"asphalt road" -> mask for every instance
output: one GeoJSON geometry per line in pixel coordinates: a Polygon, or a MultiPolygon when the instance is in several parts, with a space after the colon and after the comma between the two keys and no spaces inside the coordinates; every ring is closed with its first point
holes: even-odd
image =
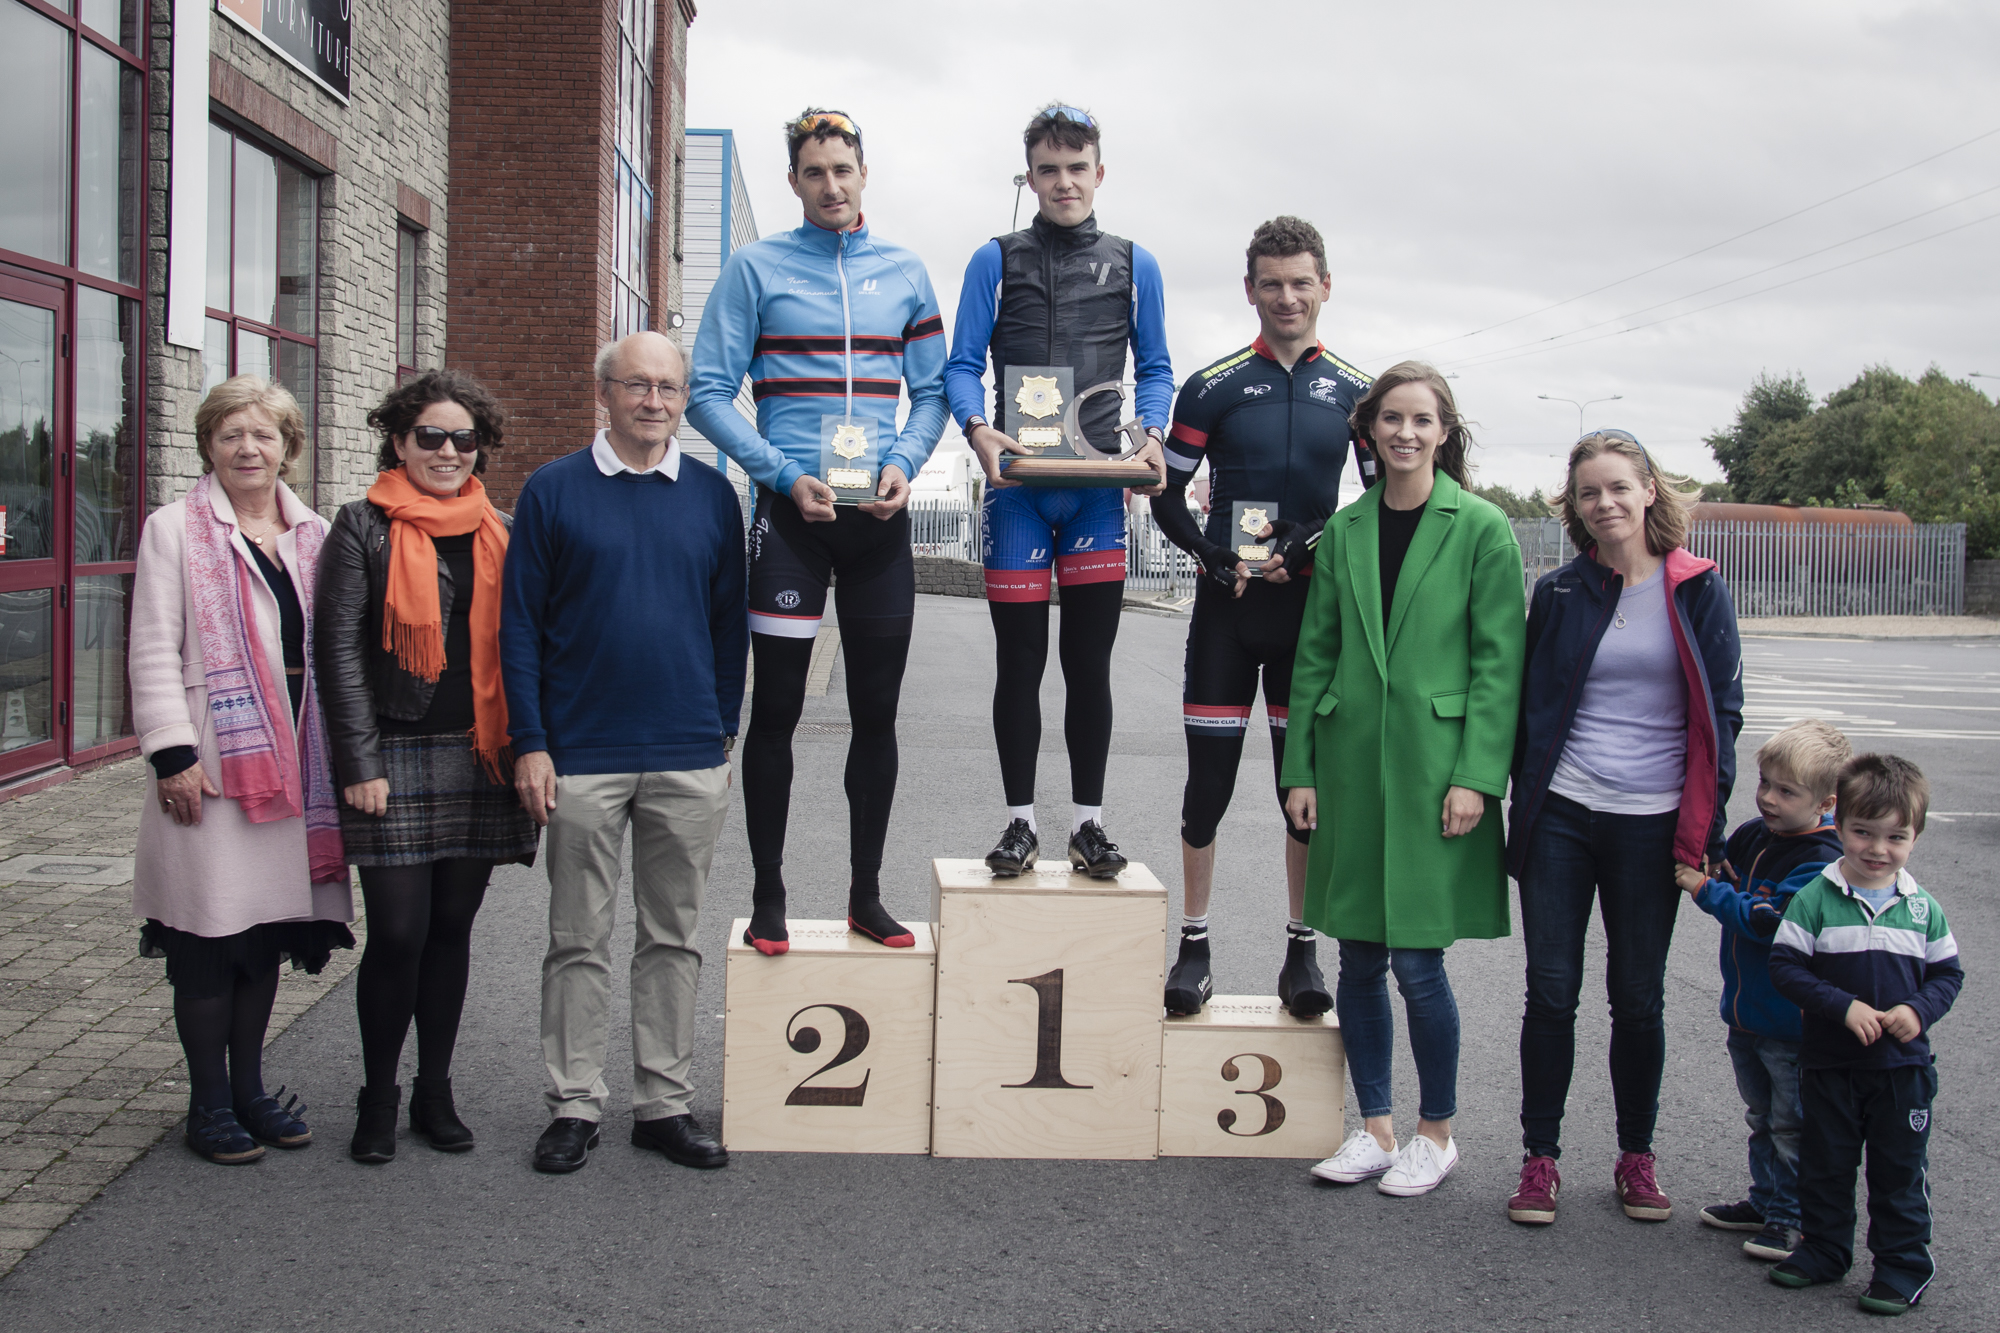
{"type": "MultiPolygon", "coordinates": [[[[503,870],[479,922],[473,986],[456,1073],[462,1112],[481,1136],[477,1152],[446,1157],[407,1137],[393,1165],[358,1167],[343,1152],[360,1072],[349,982],[283,1035],[268,1056],[271,1079],[307,1088],[321,1141],[246,1169],[214,1168],[167,1139],[0,1283],[0,1327],[29,1330],[338,1329],[1300,1329],[1386,1323],[1424,1329],[1754,1327],[1764,1333],[1865,1323],[1852,1306],[1866,1267],[1844,1287],[1789,1294],[1771,1286],[1732,1236],[1698,1226],[1698,1207],[1744,1194],[1743,1128],[1716,1011],[1715,925],[1684,905],[1668,983],[1669,1060],[1657,1146],[1676,1217],[1655,1226],[1624,1219],[1609,1188],[1613,1153],[1602,993],[1585,992],[1559,1223],[1529,1230],[1504,1219],[1519,1157],[1516,1053],[1523,962],[1516,939],[1456,945],[1448,960],[1466,1027],[1460,1083],[1460,1168],[1435,1194],[1412,1201],[1310,1182],[1302,1162],[1171,1159],[1127,1164],[739,1154],[724,1172],[688,1172],[626,1145],[629,1075],[615,1067],[605,1143],[582,1173],[549,1178],[527,1167],[542,1122],[536,979],[546,920],[542,872],[503,870]]],[[[2000,915],[1989,881],[2000,855],[1993,740],[2000,735],[2000,645],[1752,639],[1746,645],[1751,717],[1743,758],[1785,717],[1817,713],[1853,727],[1858,745],[1895,749],[1926,767],[1939,809],[1911,864],[1948,912],[1973,978],[1936,1038],[1942,1078],[1932,1142],[1939,1279],[1914,1319],[1921,1328],[1991,1329],[2000,1303],[2000,1125],[1989,1112],[2000,1053],[2000,998],[1981,978],[2000,950],[2000,915]]],[[[923,914],[929,857],[983,855],[1002,823],[988,717],[991,633],[980,602],[922,598],[905,695],[900,800],[888,847],[885,893],[892,911],[923,914]]],[[[1181,743],[1177,713],[1184,621],[1128,613],[1120,632],[1110,832],[1177,890],[1181,743]]],[[[1283,862],[1264,740],[1253,732],[1235,805],[1223,827],[1213,931],[1219,991],[1270,992],[1281,954],[1283,862]]],[[[843,739],[800,739],[791,854],[793,916],[838,916],[844,888],[843,739]]],[[[722,949],[729,918],[747,911],[750,876],[739,808],[719,849],[705,922],[697,1113],[713,1126],[720,1108],[722,949]]],[[[1045,825],[1067,815],[1058,674],[1051,666],[1040,792],[1045,825]]],[[[808,721],[844,718],[840,674],[828,699],[809,701],[808,721]]],[[[1414,1109],[1414,1074],[1405,1055],[1396,1072],[1406,1122],[1414,1109]]]]}

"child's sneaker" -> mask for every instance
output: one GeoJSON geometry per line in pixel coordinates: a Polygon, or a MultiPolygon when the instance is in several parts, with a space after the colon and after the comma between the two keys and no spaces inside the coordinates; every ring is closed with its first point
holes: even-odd
{"type": "Polygon", "coordinates": [[[1627,1216],[1636,1220],[1665,1221],[1671,1217],[1671,1201],[1658,1187],[1655,1177],[1655,1156],[1649,1152],[1627,1152],[1621,1154],[1614,1171],[1614,1180],[1617,1194],[1627,1216]]]}
{"type": "Polygon", "coordinates": [[[1782,1261],[1790,1258],[1800,1243],[1802,1238],[1800,1230],[1779,1222],[1768,1222],[1756,1235],[1743,1242],[1742,1248],[1745,1254],[1756,1259],[1771,1261],[1782,1261]]]}
{"type": "Polygon", "coordinates": [[[1702,1223],[1714,1228],[1735,1231],[1761,1231],[1765,1225],[1764,1215],[1747,1200],[1731,1204],[1710,1205],[1700,1210],[1699,1217],[1702,1223]]]}
{"type": "Polygon", "coordinates": [[[1544,1225],[1554,1223],[1556,1212],[1556,1202],[1560,1187],[1560,1175],[1554,1157],[1528,1155],[1524,1158],[1517,1190],[1508,1202],[1507,1213],[1510,1220],[1521,1224],[1544,1225]]]}
{"type": "Polygon", "coordinates": [[[1857,1307],[1864,1312],[1892,1317],[1903,1314],[1910,1308],[1911,1302],[1898,1291],[1879,1279],[1871,1281],[1862,1295],[1858,1298],[1857,1307]]]}
{"type": "Polygon", "coordinates": [[[1813,1276],[1792,1260],[1788,1259],[1777,1264],[1768,1271],[1768,1277],[1773,1284],[1790,1289],[1801,1289],[1822,1283],[1827,1280],[1813,1276]]]}

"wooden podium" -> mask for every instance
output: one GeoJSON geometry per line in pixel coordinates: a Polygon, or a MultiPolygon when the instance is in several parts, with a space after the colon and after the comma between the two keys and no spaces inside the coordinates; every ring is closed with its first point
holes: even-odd
{"type": "Polygon", "coordinates": [[[768,958],[741,941],[748,919],[733,922],[726,958],[723,1141],[731,1151],[923,1153],[930,1148],[933,1010],[937,954],[933,927],[914,922],[915,948],[892,950],[849,930],[845,921],[789,921],[790,951],[768,958]]]}
{"type": "Polygon", "coordinates": [[[1274,997],[1214,996],[1199,1014],[1164,1020],[1159,1151],[1162,1156],[1322,1158],[1335,1154],[1342,1140],[1345,1095],[1343,1042],[1333,1015],[1304,1020],[1291,1017],[1274,997]]]}
{"type": "Polygon", "coordinates": [[[1060,862],[1014,878],[996,878],[980,860],[935,860],[933,919],[938,930],[935,1060],[931,1150],[937,1156],[1019,1158],[1135,1159],[1155,1157],[1159,1142],[1161,1023],[1167,905],[1166,889],[1140,864],[1132,864],[1115,880],[1092,880],[1060,862]]]}

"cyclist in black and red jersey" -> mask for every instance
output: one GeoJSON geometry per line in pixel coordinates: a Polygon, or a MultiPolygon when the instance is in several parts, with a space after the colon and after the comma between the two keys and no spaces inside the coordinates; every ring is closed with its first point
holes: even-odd
{"type": "MultiPolygon", "coordinates": [[[[1180,389],[1166,446],[1168,488],[1151,503],[1161,531],[1203,564],[1186,649],[1183,711],[1189,763],[1182,816],[1185,915],[1178,960],[1168,979],[1164,1003],[1170,1015],[1197,1013],[1213,991],[1207,926],[1217,827],[1230,801],[1261,670],[1276,776],[1282,771],[1292,668],[1319,529],[1336,508],[1345,456],[1352,448],[1364,487],[1375,482],[1375,462],[1368,444],[1350,431],[1349,415],[1372,379],[1328,352],[1317,340],[1317,318],[1332,289],[1323,240],[1310,223],[1285,215],[1258,227],[1249,248],[1245,290],[1262,326],[1257,340],[1191,376],[1180,389]],[[1205,458],[1209,469],[1209,514],[1205,531],[1188,507],[1185,490],[1205,458]],[[1238,501],[1268,510],[1269,521],[1256,534],[1235,530],[1238,501]],[[1254,566],[1238,557],[1239,545],[1265,546],[1270,557],[1254,566]]],[[[1334,1004],[1316,960],[1316,936],[1301,920],[1308,834],[1284,823],[1289,912],[1287,950],[1278,985],[1280,1001],[1301,1018],[1323,1014],[1334,1004]]],[[[1284,790],[1276,789],[1282,822],[1284,790]]]]}

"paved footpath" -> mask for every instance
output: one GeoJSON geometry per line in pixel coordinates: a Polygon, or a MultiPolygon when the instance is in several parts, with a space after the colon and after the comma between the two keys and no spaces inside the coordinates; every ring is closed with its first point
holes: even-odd
{"type": "MultiPolygon", "coordinates": [[[[139,760],[104,767],[45,791],[0,806],[0,1275],[4,1273],[184,1118],[187,1094],[181,1050],[172,1025],[172,998],[159,961],[137,957],[130,879],[140,804],[147,788],[139,760]]],[[[351,970],[357,955],[342,951],[318,978],[292,973],[281,987],[269,1035],[274,1039],[351,970]]]]}
{"type": "MultiPolygon", "coordinates": [[[[623,961],[616,961],[605,1143],[575,1176],[537,1176],[527,1158],[544,1120],[536,1006],[548,898],[541,869],[503,868],[477,924],[473,979],[454,1079],[479,1149],[454,1158],[403,1134],[395,1163],[362,1168],[344,1155],[360,1073],[350,980],[273,1040],[266,1067],[313,1102],[317,1144],[240,1169],[216,1168],[160,1141],[0,1280],[0,1330],[508,1330],[672,1328],[1258,1330],[1381,1326],[1446,1330],[1754,1327],[1761,1333],[1874,1327],[1852,1307],[1867,1265],[1836,1288],[1789,1294],[1771,1286],[1730,1235],[1698,1226],[1697,1209],[1744,1193],[1744,1129],[1717,1015],[1716,925],[1683,904],[1667,978],[1667,1071],[1656,1147],[1675,1216],[1664,1225],[1630,1222],[1615,1205],[1601,934],[1591,941],[1556,1226],[1519,1228],[1503,1217],[1519,1158],[1517,1053],[1523,961],[1518,937],[1456,944],[1448,959],[1463,1020],[1456,1174],[1416,1201],[1310,1182],[1302,1162],[1174,1158],[1142,1162],[975,1161],[843,1154],[738,1154],[726,1171],[688,1172],[630,1146],[623,961]]],[[[1994,793],[2000,646],[1990,640],[1837,643],[1764,638],[1745,646],[1754,721],[1742,757],[1789,716],[1822,714],[1925,765],[1940,813],[1918,847],[1914,868],[1945,904],[1972,977],[1937,1039],[1942,1078],[1931,1151],[1940,1277],[1910,1328],[1990,1331],[2000,1299],[2000,1120],[1990,1109],[2000,1080],[1999,804],[1994,793]]],[[[159,964],[134,961],[124,886],[43,891],[15,884],[6,896],[0,1003],[16,1011],[4,1093],[32,1110],[4,1140],[70,1208],[179,1109],[159,964]],[[96,1059],[58,1091],[22,1079],[79,1042],[96,1059]],[[96,1051],[118,1044],[158,1063],[118,1083],[96,1051]],[[75,1161],[89,1178],[47,1176],[75,1161]],[[114,1009],[135,1028],[104,1028],[114,1009]]],[[[902,774],[883,875],[889,909],[916,918],[928,903],[928,859],[982,854],[1002,815],[990,730],[991,628],[978,600],[922,597],[901,714],[902,774]]],[[[1177,891],[1182,619],[1130,613],[1121,620],[1107,817],[1114,837],[1177,891]]],[[[1213,938],[1219,990],[1268,994],[1282,953],[1281,842],[1262,727],[1254,728],[1222,832],[1213,938]]],[[[799,742],[789,861],[794,917],[835,916],[845,887],[844,679],[836,667],[826,697],[808,699],[799,742]]],[[[723,947],[730,918],[747,910],[751,877],[738,791],[703,912],[694,1112],[713,1127],[721,1108],[723,947]]],[[[0,835],[41,851],[129,854],[132,766],[70,786],[0,814],[0,835]]],[[[1058,669],[1045,676],[1040,818],[1052,830],[1067,816],[1058,669]]],[[[1400,1129],[1410,1131],[1415,1075],[1405,1049],[1395,1057],[1400,1129]]],[[[52,1211],[23,1214],[25,1242],[60,1218],[52,1211]]],[[[314,992],[291,975],[281,993],[294,1005],[314,992]]],[[[628,956],[630,912],[623,911],[614,960],[628,956]]]]}

